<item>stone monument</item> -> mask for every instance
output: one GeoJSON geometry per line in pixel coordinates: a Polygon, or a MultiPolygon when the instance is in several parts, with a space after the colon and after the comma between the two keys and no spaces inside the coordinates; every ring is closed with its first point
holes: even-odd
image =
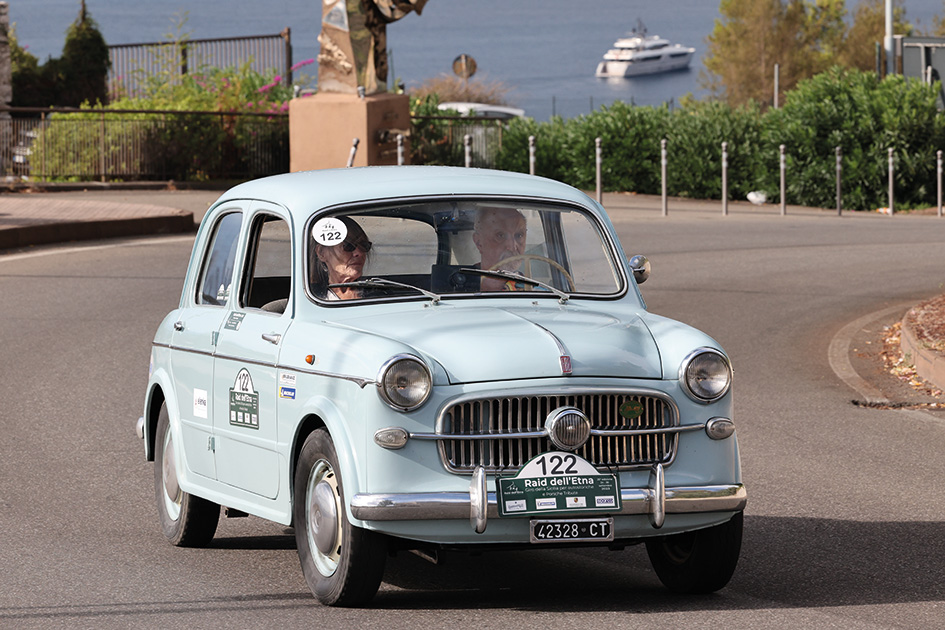
{"type": "Polygon", "coordinates": [[[404,156],[409,156],[409,99],[406,95],[387,93],[388,65],[386,47],[386,26],[414,11],[420,14],[427,0],[322,0],[322,28],[318,38],[321,48],[319,56],[319,89],[316,95],[291,100],[289,110],[290,138],[290,171],[346,166],[354,143],[358,139],[358,147],[353,166],[397,164],[397,134],[405,136],[404,156]]]}

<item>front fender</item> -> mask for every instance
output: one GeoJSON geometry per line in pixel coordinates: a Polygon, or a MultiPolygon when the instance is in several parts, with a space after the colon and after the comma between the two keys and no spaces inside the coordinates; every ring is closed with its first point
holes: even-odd
{"type": "Polygon", "coordinates": [[[164,368],[158,368],[153,371],[150,377],[144,403],[143,415],[144,419],[144,445],[146,461],[154,461],[155,453],[155,437],[160,408],[162,401],[167,405],[172,432],[172,437],[179,438],[180,424],[176,411],[178,407],[176,395],[170,376],[164,368]]]}
{"type": "MultiPolygon", "coordinates": [[[[334,445],[347,502],[346,511],[350,522],[361,523],[351,515],[350,498],[361,491],[366,483],[366,468],[358,455],[365,450],[357,445],[363,441],[363,436],[353,435],[351,428],[351,423],[346,421],[341,409],[330,399],[321,395],[315,395],[303,401],[301,408],[305,410],[306,416],[317,416],[329,433],[334,445]]],[[[298,422],[295,429],[293,453],[300,452],[302,444],[311,432],[311,425],[304,422],[298,422]]],[[[294,483],[297,458],[294,457],[289,477],[290,485],[294,483]]]]}

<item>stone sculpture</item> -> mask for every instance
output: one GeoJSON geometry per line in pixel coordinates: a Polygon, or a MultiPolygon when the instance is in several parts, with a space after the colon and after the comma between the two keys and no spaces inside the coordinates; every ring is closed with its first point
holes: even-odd
{"type": "Polygon", "coordinates": [[[386,25],[402,18],[414,10],[419,15],[428,0],[323,0],[322,28],[318,38],[322,50],[318,56],[319,68],[319,92],[347,93],[354,94],[363,86],[365,94],[386,92],[388,68],[386,45],[386,25]]]}

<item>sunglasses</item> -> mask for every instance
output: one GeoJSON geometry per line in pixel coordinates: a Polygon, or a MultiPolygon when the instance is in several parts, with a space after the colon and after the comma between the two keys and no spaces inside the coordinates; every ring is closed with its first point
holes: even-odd
{"type": "Polygon", "coordinates": [[[346,252],[352,252],[356,249],[360,249],[364,253],[368,253],[372,247],[372,243],[369,241],[363,241],[356,243],[351,243],[346,241],[342,243],[342,249],[346,252]]]}

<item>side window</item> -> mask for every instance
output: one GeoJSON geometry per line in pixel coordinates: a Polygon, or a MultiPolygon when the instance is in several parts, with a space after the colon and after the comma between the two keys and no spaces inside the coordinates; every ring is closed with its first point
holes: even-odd
{"type": "Polygon", "coordinates": [[[224,305],[229,295],[233,276],[233,271],[238,239],[242,220],[242,213],[234,212],[222,216],[216,225],[198,286],[196,300],[198,304],[217,305],[224,305]]]}
{"type": "Polygon", "coordinates": [[[270,215],[262,215],[254,223],[248,253],[244,285],[241,294],[240,306],[280,313],[284,312],[291,292],[292,254],[292,246],[288,224],[281,218],[270,215]]]}

